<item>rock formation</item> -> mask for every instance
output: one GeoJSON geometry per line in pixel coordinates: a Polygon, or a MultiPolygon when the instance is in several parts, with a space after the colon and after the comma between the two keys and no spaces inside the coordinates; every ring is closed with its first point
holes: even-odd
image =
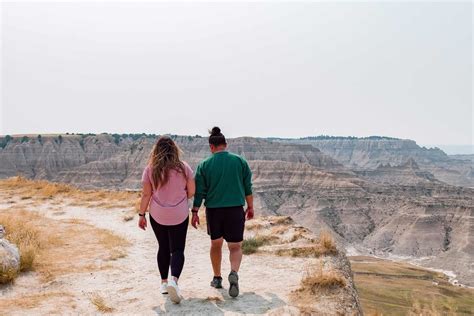
{"type": "MultiPolygon", "coordinates": [[[[412,184],[398,185],[374,182],[369,179],[362,179],[353,174],[334,173],[317,170],[308,165],[289,166],[284,163],[253,162],[252,167],[255,173],[255,188],[257,199],[261,209],[270,214],[290,215],[301,224],[313,230],[329,229],[335,232],[342,242],[355,248],[364,254],[393,255],[416,258],[431,257],[424,264],[456,272],[464,283],[474,284],[471,263],[474,258],[474,252],[469,241],[474,239],[474,216],[473,189],[450,186],[435,180],[426,179],[424,175],[412,175],[414,180],[412,184]]],[[[386,179],[386,171],[382,179],[386,179]]]]}
{"type": "MultiPolygon", "coordinates": [[[[392,140],[329,140],[314,144],[301,144],[250,138],[229,139],[229,150],[243,155],[248,159],[254,175],[255,197],[258,209],[264,214],[290,215],[301,224],[313,230],[324,228],[332,230],[342,243],[357,249],[363,254],[409,256],[415,258],[427,258],[426,265],[453,271],[460,276],[460,282],[474,285],[472,240],[474,240],[474,189],[448,185],[438,178],[441,170],[462,182],[456,163],[466,164],[466,160],[454,160],[437,149],[423,149],[411,141],[392,140]],[[313,146],[321,146],[321,151],[313,146]]],[[[61,141],[58,136],[43,136],[40,143],[36,137],[25,140],[17,136],[0,149],[0,177],[13,176],[20,173],[31,178],[65,182],[87,188],[138,189],[142,172],[154,142],[154,138],[104,135],[62,135],[61,141]]],[[[184,151],[184,157],[194,169],[198,161],[209,155],[207,138],[175,136],[176,140],[184,151]]]]}
{"type": "Polygon", "coordinates": [[[472,162],[462,159],[455,159],[449,156],[438,148],[427,148],[418,146],[413,140],[399,139],[380,137],[359,138],[347,137],[309,137],[300,139],[281,139],[277,140],[285,143],[304,144],[309,144],[319,149],[326,154],[353,170],[375,170],[380,164],[395,166],[404,164],[410,159],[414,160],[420,167],[424,171],[431,172],[436,178],[449,184],[470,187],[474,187],[473,166],[472,162]]]}
{"type": "MultiPolygon", "coordinates": [[[[135,140],[130,137],[123,137],[117,141],[110,135],[101,134],[96,136],[84,135],[62,135],[61,140],[56,136],[43,136],[41,143],[35,136],[26,141],[21,138],[14,138],[8,142],[4,148],[0,147],[0,177],[7,177],[21,174],[29,178],[73,183],[83,187],[97,187],[133,189],[139,187],[141,175],[154,142],[154,138],[141,137],[135,140]]],[[[249,138],[229,139],[229,149],[244,156],[249,160],[284,161],[306,163],[325,170],[337,170],[342,165],[310,145],[283,144],[261,139],[249,138]]],[[[198,162],[209,155],[207,139],[198,137],[176,136],[175,139],[184,151],[184,159],[190,163],[193,168],[198,162]]]]}
{"type": "Polygon", "coordinates": [[[5,231],[3,226],[0,224],[0,284],[9,281],[10,275],[18,272],[20,265],[20,257],[19,252],[17,247],[4,238],[5,231]]]}

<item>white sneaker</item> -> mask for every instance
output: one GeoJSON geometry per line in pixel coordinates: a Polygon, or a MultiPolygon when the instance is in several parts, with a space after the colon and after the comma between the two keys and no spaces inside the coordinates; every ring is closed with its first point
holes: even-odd
{"type": "Polygon", "coordinates": [[[171,300],[173,302],[177,304],[179,304],[182,299],[178,286],[174,279],[172,279],[168,281],[167,288],[168,293],[171,300]]]}
{"type": "Polygon", "coordinates": [[[167,288],[168,284],[169,283],[164,282],[166,283],[161,283],[160,291],[162,295],[168,294],[167,288]]]}

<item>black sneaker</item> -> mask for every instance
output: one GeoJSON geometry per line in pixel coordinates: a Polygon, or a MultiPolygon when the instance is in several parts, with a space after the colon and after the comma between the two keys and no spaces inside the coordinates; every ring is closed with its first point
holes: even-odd
{"type": "Polygon", "coordinates": [[[210,286],[216,288],[222,288],[222,277],[218,277],[214,276],[212,282],[211,280],[210,286]]]}
{"type": "Polygon", "coordinates": [[[238,276],[237,272],[233,271],[229,274],[228,278],[230,285],[229,290],[229,294],[230,296],[235,298],[236,297],[239,295],[239,291],[238,276]]]}

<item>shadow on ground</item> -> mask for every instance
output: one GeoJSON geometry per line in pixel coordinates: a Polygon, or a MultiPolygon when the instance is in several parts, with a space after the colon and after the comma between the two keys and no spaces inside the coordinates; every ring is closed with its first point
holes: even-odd
{"type": "Polygon", "coordinates": [[[232,298],[228,295],[226,290],[222,289],[220,292],[222,296],[222,300],[216,300],[196,298],[191,298],[183,300],[180,304],[174,304],[168,298],[164,306],[158,306],[153,309],[158,315],[168,314],[179,315],[198,314],[219,315],[223,315],[227,312],[246,314],[264,314],[270,311],[286,305],[288,305],[276,295],[272,293],[264,293],[265,297],[252,292],[244,292],[236,298],[232,298]]]}

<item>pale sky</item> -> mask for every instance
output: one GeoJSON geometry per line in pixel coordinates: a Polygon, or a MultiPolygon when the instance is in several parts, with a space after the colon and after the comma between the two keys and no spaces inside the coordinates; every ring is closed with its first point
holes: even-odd
{"type": "Polygon", "coordinates": [[[0,134],[79,132],[206,134],[208,128],[218,124],[227,136],[266,136],[297,137],[323,134],[360,136],[379,135],[413,139],[420,144],[467,145],[473,140],[472,79],[472,3],[356,2],[233,2],[218,3],[162,1],[158,3],[142,2],[4,2],[1,15],[2,75],[0,134]]]}

